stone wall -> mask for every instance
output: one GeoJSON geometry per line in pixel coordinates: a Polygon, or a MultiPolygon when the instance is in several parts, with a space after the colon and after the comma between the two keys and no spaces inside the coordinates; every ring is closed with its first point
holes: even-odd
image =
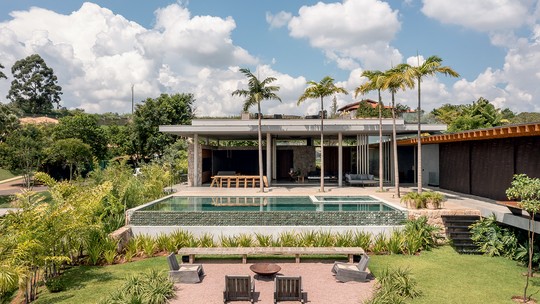
{"type": "Polygon", "coordinates": [[[128,242],[133,236],[133,234],[131,228],[127,226],[124,226],[109,234],[110,237],[115,240],[118,241],[117,248],[117,252],[120,253],[122,252],[128,242]]]}
{"type": "Polygon", "coordinates": [[[439,209],[435,210],[421,209],[409,209],[408,214],[409,219],[416,219],[422,216],[426,216],[428,220],[428,224],[434,225],[439,227],[443,230],[441,232],[446,235],[446,230],[441,216],[449,216],[470,215],[481,216],[480,210],[466,209],[455,209],[457,210],[449,209],[439,209]]]}
{"type": "Polygon", "coordinates": [[[233,211],[191,212],[149,211],[135,211],[131,218],[130,225],[137,226],[310,226],[314,225],[329,226],[394,226],[401,225],[403,221],[407,218],[406,212],[397,211],[365,211],[355,212],[327,211],[323,212],[313,211],[294,212],[276,211],[257,212],[233,211]]]}
{"type": "Polygon", "coordinates": [[[288,146],[282,148],[284,149],[293,150],[293,166],[295,170],[300,170],[301,174],[305,176],[311,171],[315,171],[316,153],[314,146],[288,146]]]}

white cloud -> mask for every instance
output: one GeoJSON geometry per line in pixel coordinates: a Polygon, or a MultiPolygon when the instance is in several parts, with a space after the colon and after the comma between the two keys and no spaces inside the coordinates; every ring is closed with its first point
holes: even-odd
{"type": "Polygon", "coordinates": [[[447,24],[453,24],[480,31],[491,31],[518,28],[530,21],[531,1],[527,0],[455,0],[451,1],[443,0],[423,0],[422,12],[427,16],[447,24]]]}
{"type": "Polygon", "coordinates": [[[292,14],[288,12],[280,11],[278,14],[274,15],[270,12],[266,12],[266,22],[270,24],[270,28],[280,28],[286,25],[292,17],[292,14]]]}
{"type": "MultiPolygon", "coordinates": [[[[95,4],[85,2],[80,9],[68,15],[59,14],[45,9],[33,8],[27,11],[12,12],[10,20],[0,24],[0,62],[8,68],[16,61],[34,53],[40,54],[55,72],[64,91],[61,104],[69,108],[82,108],[89,112],[129,112],[131,108],[131,84],[135,87],[135,101],[157,96],[161,93],[194,92],[198,100],[197,105],[203,114],[223,115],[223,113],[233,113],[231,107],[223,107],[221,114],[217,112],[212,104],[205,104],[214,100],[219,101],[229,91],[222,91],[207,98],[206,90],[216,93],[218,88],[224,84],[231,73],[228,66],[256,64],[257,60],[246,51],[232,43],[231,34],[236,26],[233,19],[207,16],[191,16],[187,9],[176,3],[155,11],[155,28],[147,29],[95,4]]],[[[6,93],[9,89],[9,81],[0,81],[0,91],[6,93]]]]}
{"type": "Polygon", "coordinates": [[[298,15],[293,17],[289,23],[290,35],[295,38],[307,38],[312,46],[323,50],[326,56],[337,63],[340,68],[352,70],[360,66],[370,69],[381,69],[390,67],[391,62],[401,62],[402,57],[398,50],[391,46],[390,42],[400,29],[401,25],[398,19],[398,12],[391,9],[387,2],[376,0],[345,0],[341,3],[324,3],[320,2],[312,6],[304,6],[300,8],[298,15]]]}

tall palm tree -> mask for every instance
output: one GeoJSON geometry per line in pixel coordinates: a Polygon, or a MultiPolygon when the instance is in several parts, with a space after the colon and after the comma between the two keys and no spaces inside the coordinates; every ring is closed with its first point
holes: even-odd
{"type": "Polygon", "coordinates": [[[393,68],[384,72],[386,78],[382,89],[389,90],[391,94],[392,110],[392,117],[393,121],[392,128],[392,137],[394,165],[394,173],[395,195],[398,199],[400,197],[399,178],[399,166],[397,150],[396,118],[395,99],[395,95],[399,89],[403,89],[403,91],[406,87],[413,88],[414,86],[414,82],[412,79],[404,77],[404,71],[408,68],[408,64],[401,64],[393,68]]]}
{"type": "Polygon", "coordinates": [[[257,105],[258,127],[258,148],[259,168],[260,188],[260,192],[264,192],[263,173],[262,135],[261,126],[261,109],[260,102],[263,100],[277,100],[281,102],[281,100],[275,92],[279,91],[280,87],[278,86],[270,86],[271,83],[277,80],[275,77],[268,77],[262,81],[261,81],[246,68],[243,68],[239,70],[248,78],[248,90],[236,90],[232,92],[232,96],[238,95],[246,98],[243,106],[243,110],[246,111],[252,106],[256,104],[257,105]]]}
{"type": "Polygon", "coordinates": [[[321,110],[320,114],[321,120],[321,131],[320,135],[321,139],[321,153],[320,155],[321,161],[320,192],[324,192],[324,139],[323,135],[324,121],[324,109],[323,98],[338,93],[349,94],[345,89],[341,87],[337,87],[334,83],[334,79],[329,76],[325,76],[319,83],[312,81],[307,82],[308,86],[300,97],[297,103],[298,105],[307,99],[320,99],[321,105],[321,110]]]}
{"type": "Polygon", "coordinates": [[[428,76],[432,76],[438,74],[443,74],[447,76],[457,77],[461,76],[458,73],[448,66],[441,66],[442,62],[441,58],[437,56],[431,56],[425,60],[421,65],[418,55],[418,66],[408,66],[404,73],[404,77],[411,79],[415,79],[417,82],[418,93],[417,122],[418,126],[417,137],[417,183],[418,193],[422,193],[422,163],[421,140],[421,82],[423,77],[428,76]]]}
{"type": "Polygon", "coordinates": [[[383,186],[384,177],[383,170],[384,170],[383,163],[383,154],[382,131],[382,110],[383,106],[381,94],[385,80],[385,74],[378,70],[367,70],[362,73],[361,77],[367,77],[368,81],[356,88],[355,93],[355,97],[359,94],[363,94],[377,89],[378,95],[379,124],[379,187],[381,192],[384,191],[383,186]]]}
{"type": "MultiPolygon", "coordinates": [[[[1,71],[0,72],[0,79],[3,78],[7,79],[6,75],[1,71]]],[[[4,69],[4,67],[1,63],[0,65],[0,69],[4,69]]]]}

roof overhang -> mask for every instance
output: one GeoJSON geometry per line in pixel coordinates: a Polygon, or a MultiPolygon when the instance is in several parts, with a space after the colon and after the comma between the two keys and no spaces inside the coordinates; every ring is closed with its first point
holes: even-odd
{"type": "MultiPolygon", "coordinates": [[[[258,135],[258,119],[243,120],[209,119],[194,119],[191,125],[165,125],[158,127],[161,132],[168,133],[191,138],[196,134],[201,137],[206,137],[220,139],[256,139],[258,135]]],[[[263,119],[261,122],[261,130],[263,134],[271,134],[280,138],[306,138],[319,136],[321,129],[321,123],[320,119],[263,119]]],[[[345,137],[355,136],[360,134],[371,135],[379,135],[379,119],[325,119],[323,124],[324,136],[337,137],[340,132],[345,137]]],[[[399,134],[411,134],[417,131],[417,124],[405,124],[403,119],[396,119],[396,132],[399,134]]],[[[430,124],[423,124],[422,127],[423,132],[440,132],[446,130],[446,125],[430,124]]],[[[382,119],[382,130],[385,135],[391,134],[392,130],[392,119],[382,119]]]]}
{"type": "MultiPolygon", "coordinates": [[[[486,140],[491,139],[498,139],[515,137],[534,136],[540,136],[540,123],[533,123],[529,124],[511,125],[485,129],[480,129],[454,133],[435,135],[424,137],[421,138],[421,144],[434,144],[455,142],[464,141],[486,140]]],[[[404,146],[417,144],[417,138],[398,141],[398,145],[404,146]]]]}

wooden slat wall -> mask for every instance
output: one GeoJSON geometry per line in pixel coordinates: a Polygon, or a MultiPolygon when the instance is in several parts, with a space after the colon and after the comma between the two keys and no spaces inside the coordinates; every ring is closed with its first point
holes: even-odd
{"type": "Polygon", "coordinates": [[[439,181],[439,187],[445,189],[463,193],[470,194],[470,168],[469,164],[470,156],[470,145],[466,142],[461,142],[457,143],[450,143],[440,144],[439,149],[439,168],[440,172],[439,181]]]}

